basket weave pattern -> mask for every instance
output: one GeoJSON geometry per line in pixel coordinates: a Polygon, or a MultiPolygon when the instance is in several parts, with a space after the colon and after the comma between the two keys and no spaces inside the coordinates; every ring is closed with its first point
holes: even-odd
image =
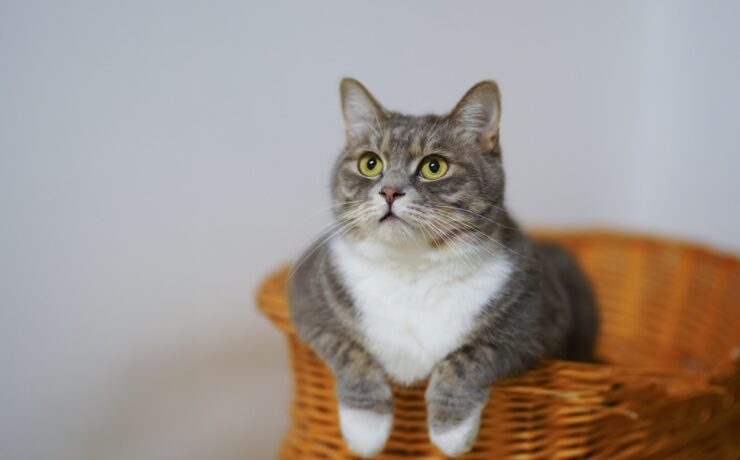
{"type": "MultiPolygon", "coordinates": [[[[689,244],[608,232],[585,232],[577,233],[541,233],[538,238],[558,241],[575,255],[591,279],[599,301],[602,325],[596,354],[607,364],[589,364],[550,360],[528,374],[495,384],[483,414],[478,439],[472,451],[460,458],[480,460],[498,458],[537,459],[623,459],[634,458],[707,459],[740,459],[740,259],[689,244]]],[[[258,294],[258,306],[287,337],[294,379],[291,426],[285,438],[279,459],[338,459],[357,458],[346,449],[338,426],[337,407],[332,373],[295,334],[288,314],[285,293],[287,268],[266,279],[258,294]]],[[[428,440],[423,385],[407,388],[394,386],[394,427],[388,443],[377,459],[446,458],[428,440]]]]}

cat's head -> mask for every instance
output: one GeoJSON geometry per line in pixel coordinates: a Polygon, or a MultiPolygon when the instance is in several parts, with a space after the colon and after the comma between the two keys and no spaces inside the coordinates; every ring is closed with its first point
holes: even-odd
{"type": "Polygon", "coordinates": [[[409,116],[387,110],[355,79],[343,79],[340,88],[343,114],[346,126],[346,144],[334,167],[331,189],[335,214],[343,233],[352,237],[399,245],[422,242],[431,247],[439,247],[462,236],[473,237],[479,232],[487,233],[503,206],[504,180],[499,144],[500,94],[495,81],[483,81],[472,87],[449,113],[442,115],[409,116]]]}

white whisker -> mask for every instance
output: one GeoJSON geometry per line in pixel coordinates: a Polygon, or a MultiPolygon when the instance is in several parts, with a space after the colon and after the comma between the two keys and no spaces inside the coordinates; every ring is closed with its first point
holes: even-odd
{"type": "MultiPolygon", "coordinates": [[[[516,229],[515,227],[509,226],[494,220],[488,217],[472,211],[467,209],[458,207],[445,205],[431,204],[432,207],[437,208],[451,209],[467,213],[483,219],[503,228],[512,229],[516,229]]],[[[494,207],[501,210],[505,210],[495,205],[491,205],[494,207]]]]}
{"type": "Polygon", "coordinates": [[[315,252],[329,241],[339,235],[343,230],[352,228],[357,225],[360,219],[371,211],[360,205],[359,207],[339,216],[336,222],[332,224],[317,237],[304,251],[301,259],[290,269],[289,280],[293,275],[315,252]],[[310,251],[307,250],[314,246],[310,251]]]}
{"type": "MultiPolygon", "coordinates": [[[[458,230],[466,230],[473,231],[488,238],[492,242],[493,242],[503,249],[524,257],[526,257],[512,250],[493,238],[468,223],[456,221],[456,222],[451,221],[445,217],[437,210],[431,210],[432,215],[439,220],[443,222],[447,222],[448,225],[451,225],[458,230]]],[[[496,254],[483,245],[480,247],[491,255],[491,256],[504,262],[513,268],[517,267],[507,259],[496,254]]],[[[480,237],[477,237],[480,243],[480,237]]],[[[476,235],[472,235],[470,236],[476,237],[476,235]]]]}
{"type": "MultiPolygon", "coordinates": [[[[467,229],[476,232],[486,238],[500,247],[505,250],[511,253],[516,255],[527,259],[531,259],[531,257],[520,253],[508,247],[496,239],[484,232],[478,227],[470,223],[466,222],[458,221],[460,225],[463,225],[467,229]]],[[[437,210],[437,217],[441,219],[441,213],[443,213],[449,217],[455,217],[449,213],[442,210],[437,210]]]]}

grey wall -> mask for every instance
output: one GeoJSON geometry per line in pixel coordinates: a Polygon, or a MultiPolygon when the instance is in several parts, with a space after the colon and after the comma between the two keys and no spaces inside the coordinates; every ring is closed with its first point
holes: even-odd
{"type": "Polygon", "coordinates": [[[500,82],[504,95],[503,135],[511,207],[526,225],[621,227],[694,239],[722,248],[740,250],[738,123],[740,119],[740,32],[733,22],[740,14],[737,1],[511,2],[83,2],[0,2],[0,457],[10,459],[195,459],[270,458],[285,427],[289,384],[281,338],[254,310],[253,293],[264,274],[290,260],[328,221],[327,181],[330,166],[343,138],[336,83],[344,74],[360,78],[388,107],[412,112],[445,111],[477,80],[494,77],[500,82]]]}

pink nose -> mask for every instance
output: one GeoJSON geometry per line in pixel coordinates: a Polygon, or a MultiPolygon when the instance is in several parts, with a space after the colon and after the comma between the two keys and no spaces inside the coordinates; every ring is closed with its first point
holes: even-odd
{"type": "Polygon", "coordinates": [[[389,186],[383,186],[380,191],[380,195],[383,195],[388,205],[391,205],[397,197],[405,196],[405,193],[400,192],[397,188],[389,186]]]}

